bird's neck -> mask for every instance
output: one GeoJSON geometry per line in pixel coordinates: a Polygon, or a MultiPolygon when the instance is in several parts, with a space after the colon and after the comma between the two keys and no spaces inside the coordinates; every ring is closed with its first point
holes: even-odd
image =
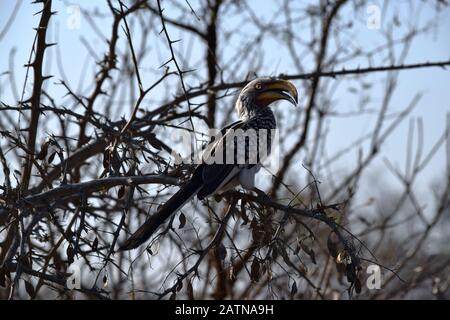
{"type": "Polygon", "coordinates": [[[257,105],[249,103],[246,103],[246,101],[239,101],[236,106],[236,107],[239,117],[242,121],[246,121],[252,118],[259,117],[275,119],[273,112],[269,107],[261,107],[257,105]]]}

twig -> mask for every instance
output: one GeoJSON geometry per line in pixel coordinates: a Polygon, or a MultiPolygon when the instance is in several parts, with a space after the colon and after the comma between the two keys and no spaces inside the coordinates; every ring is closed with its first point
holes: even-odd
{"type": "Polygon", "coordinates": [[[40,106],[42,87],[44,81],[50,78],[50,76],[43,76],[42,73],[43,64],[45,49],[53,45],[46,43],[46,37],[49,21],[52,14],[51,8],[52,0],[46,0],[43,4],[43,8],[41,17],[37,31],[37,40],[35,58],[32,64],[34,80],[33,81],[33,90],[30,98],[31,106],[31,120],[29,125],[27,146],[30,152],[26,157],[26,161],[24,167],[20,185],[21,191],[25,191],[28,189],[33,162],[37,131],[40,113],[40,106]]]}

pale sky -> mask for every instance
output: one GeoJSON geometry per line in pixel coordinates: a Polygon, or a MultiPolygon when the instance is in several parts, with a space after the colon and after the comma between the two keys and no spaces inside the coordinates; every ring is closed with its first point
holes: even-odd
{"type": "MultiPolygon", "coordinates": [[[[423,97],[413,113],[411,119],[423,118],[425,153],[444,131],[446,115],[450,112],[450,68],[446,70],[435,68],[421,70],[403,71],[400,75],[398,89],[393,99],[393,111],[405,108],[417,92],[423,92],[423,97]]],[[[99,56],[106,51],[106,45],[95,33],[82,15],[78,29],[69,29],[71,10],[67,2],[56,0],[52,6],[59,14],[51,18],[51,27],[48,41],[53,42],[58,31],[59,35],[58,47],[64,60],[64,76],[55,63],[56,46],[47,51],[46,61],[53,61],[52,65],[46,64],[46,73],[56,76],[50,82],[55,82],[65,77],[73,87],[77,86],[80,76],[81,68],[87,56],[86,48],[80,39],[84,38],[99,56]]],[[[33,16],[42,6],[23,1],[17,16],[5,37],[0,40],[0,100],[9,104],[15,104],[8,76],[4,74],[9,68],[9,52],[15,47],[14,68],[17,90],[21,91],[25,73],[24,65],[27,61],[35,33],[33,29],[38,23],[39,15],[33,16]]],[[[450,9],[438,14],[439,26],[433,33],[419,39],[411,48],[406,63],[447,60],[450,58],[450,42],[447,37],[450,27],[450,9]]],[[[339,149],[343,141],[355,140],[369,132],[373,118],[362,118],[349,123],[349,120],[333,118],[330,127],[331,132],[327,147],[329,156],[339,149]]],[[[388,156],[394,164],[403,167],[405,162],[406,141],[409,119],[401,125],[386,143],[383,155],[378,157],[371,171],[366,173],[366,179],[374,175],[375,171],[386,170],[382,160],[384,156],[388,156]]],[[[264,50],[268,74],[289,73],[293,62],[282,57],[276,47],[267,44],[264,50]]],[[[441,148],[432,163],[420,177],[419,188],[426,190],[432,181],[442,176],[442,172],[445,168],[445,149],[441,148]]],[[[333,102],[349,110],[357,110],[358,97],[349,92],[352,83],[344,78],[337,78],[332,81],[347,81],[340,86],[333,102]]],[[[363,27],[358,32],[358,36],[352,40],[357,44],[375,47],[381,41],[380,30],[371,30],[363,27]]],[[[373,100],[370,106],[376,108],[381,102],[381,95],[386,76],[382,72],[367,77],[378,88],[371,91],[373,100]]],[[[151,83],[158,78],[160,71],[153,69],[157,64],[148,59],[142,65],[144,83],[151,83]]],[[[16,3],[16,1],[0,0],[0,30],[2,30],[16,3]]],[[[256,8],[262,19],[269,19],[272,15],[270,1],[258,1],[254,0],[249,2],[252,8],[256,8]]],[[[333,167],[338,174],[348,166],[347,161],[351,161],[350,167],[354,166],[356,151],[336,163],[333,167]]],[[[84,8],[98,6],[103,13],[108,12],[104,1],[88,1],[76,0],[69,4],[79,4],[84,8]]],[[[429,7],[424,7],[417,16],[419,23],[435,16],[435,11],[429,7]]],[[[110,32],[111,18],[98,19],[100,30],[107,36],[110,32]]],[[[399,1],[399,17],[402,22],[402,15],[409,15],[407,1],[399,1]]],[[[63,88],[50,84],[48,89],[58,98],[64,94],[63,88]]],[[[192,57],[199,57],[202,53],[194,45],[192,57]]],[[[338,67],[357,68],[356,61],[338,67]]],[[[186,16],[187,21],[195,24],[195,16],[186,16]]],[[[152,59],[159,54],[156,49],[149,53],[152,59]]],[[[128,109],[117,113],[117,118],[122,115],[128,115],[128,109]]],[[[221,25],[233,24],[234,20],[221,21],[221,25]]],[[[85,77],[92,79],[92,65],[85,77]]],[[[198,1],[189,1],[195,10],[198,5],[198,1]]],[[[223,49],[223,61],[227,60],[227,51],[223,49]]],[[[367,61],[358,61],[361,67],[367,66],[367,61]]],[[[313,66],[306,66],[307,72],[312,71],[313,66]]],[[[171,7],[164,14],[171,16],[171,7]]],[[[367,17],[355,17],[355,20],[363,20],[367,17]]],[[[118,48],[123,48],[125,44],[124,40],[118,48]]],[[[401,25],[396,32],[401,33],[401,25]]],[[[395,179],[387,178],[395,184],[395,179]]],[[[140,39],[136,33],[135,38],[140,39]]]]}

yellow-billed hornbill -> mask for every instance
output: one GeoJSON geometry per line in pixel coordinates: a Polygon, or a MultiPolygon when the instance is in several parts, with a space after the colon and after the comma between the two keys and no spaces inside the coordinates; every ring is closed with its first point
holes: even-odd
{"type": "Polygon", "coordinates": [[[176,212],[195,196],[201,200],[213,194],[223,192],[239,184],[246,189],[255,189],[255,174],[260,168],[260,161],[264,158],[259,156],[259,142],[257,145],[249,143],[238,143],[234,137],[228,140],[230,133],[240,129],[240,133],[252,130],[257,134],[261,132],[268,133],[267,140],[266,153],[270,152],[271,140],[271,131],[277,127],[275,117],[269,106],[272,102],[284,99],[296,105],[298,101],[298,94],[294,85],[289,81],[272,78],[257,78],[246,85],[242,90],[236,102],[235,107],[240,120],[222,129],[222,137],[211,143],[208,147],[212,154],[219,152],[226,154],[228,147],[233,145],[233,163],[212,163],[205,161],[197,166],[190,180],[184,185],[128,239],[120,246],[120,250],[128,250],[136,248],[145,242],[170,216],[176,212]],[[257,152],[257,163],[248,163],[249,155],[257,152]],[[237,155],[244,153],[244,163],[237,162],[237,155]]]}

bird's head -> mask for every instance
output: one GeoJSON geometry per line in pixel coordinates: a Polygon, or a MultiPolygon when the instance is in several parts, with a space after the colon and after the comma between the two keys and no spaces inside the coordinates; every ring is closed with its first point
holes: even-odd
{"type": "Polygon", "coordinates": [[[294,105],[297,105],[298,101],[298,93],[296,88],[290,81],[274,78],[267,77],[263,78],[257,78],[248,83],[242,90],[237,101],[236,107],[239,114],[242,115],[255,112],[258,112],[258,109],[262,109],[267,107],[272,103],[279,100],[286,100],[290,102],[294,105]]]}

